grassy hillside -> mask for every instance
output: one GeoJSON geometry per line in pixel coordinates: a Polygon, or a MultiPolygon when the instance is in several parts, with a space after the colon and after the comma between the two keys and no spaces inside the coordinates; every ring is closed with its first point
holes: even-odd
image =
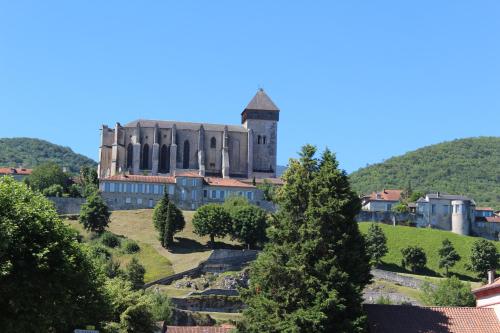
{"type": "Polygon", "coordinates": [[[430,191],[439,191],[454,194],[463,194],[473,197],[480,206],[492,206],[500,210],[500,137],[481,137],[475,138],[461,139],[429,146],[408,153],[401,156],[391,158],[382,163],[375,164],[359,170],[350,175],[351,183],[354,189],[360,193],[367,193],[385,188],[406,188],[411,180],[412,189],[425,192],[430,191]]]}
{"type": "MultiPolygon", "coordinates": [[[[389,251],[387,255],[382,259],[387,270],[404,272],[404,269],[400,265],[402,257],[401,253],[401,249],[410,245],[417,245],[422,247],[426,253],[427,257],[427,266],[430,270],[425,274],[439,276],[445,272],[437,266],[439,261],[438,251],[441,246],[442,241],[446,238],[450,240],[462,259],[450,271],[457,274],[462,279],[475,279],[475,274],[464,267],[469,262],[470,252],[473,242],[479,238],[474,237],[462,236],[446,231],[432,229],[385,225],[386,224],[379,224],[383,229],[387,237],[389,251]]],[[[367,221],[359,224],[361,232],[366,233],[370,225],[367,221]]],[[[500,242],[495,242],[495,244],[500,252],[500,242]]]]}
{"type": "Polygon", "coordinates": [[[0,138],[0,166],[22,166],[27,168],[31,168],[41,163],[48,161],[52,161],[62,166],[66,167],[72,172],[79,172],[80,168],[85,165],[96,166],[97,164],[95,161],[83,155],[75,153],[68,147],[61,146],[42,140],[31,138],[0,138]]]}
{"type": "MultiPolygon", "coordinates": [[[[120,262],[121,267],[125,268],[129,261],[134,257],[136,257],[146,270],[144,279],[146,283],[173,274],[173,270],[172,265],[168,259],[160,254],[153,246],[145,242],[136,241],[140,247],[140,252],[133,254],[128,254],[119,247],[114,249],[108,248],[114,259],[120,262]]],[[[90,233],[83,229],[82,225],[76,220],[65,219],[64,222],[80,233],[86,242],[98,242],[98,240],[90,240],[90,233]]],[[[122,242],[126,239],[125,237],[122,242]]]]}

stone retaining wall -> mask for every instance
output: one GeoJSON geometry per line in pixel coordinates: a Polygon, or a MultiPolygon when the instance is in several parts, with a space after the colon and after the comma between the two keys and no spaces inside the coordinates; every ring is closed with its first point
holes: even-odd
{"type": "Polygon", "coordinates": [[[85,198],[79,198],[59,197],[48,197],[47,199],[51,201],[54,205],[58,214],[63,215],[75,215],[80,213],[81,205],[85,202],[85,198]]]}

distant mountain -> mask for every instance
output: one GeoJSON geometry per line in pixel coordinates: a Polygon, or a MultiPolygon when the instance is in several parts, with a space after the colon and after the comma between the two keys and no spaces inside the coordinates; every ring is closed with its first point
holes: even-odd
{"type": "Polygon", "coordinates": [[[276,176],[279,177],[286,171],[287,167],[288,166],[285,166],[277,165],[276,172],[276,176]]]}
{"type": "Polygon", "coordinates": [[[22,166],[27,168],[31,168],[47,161],[52,161],[64,167],[67,167],[70,172],[79,172],[80,168],[85,165],[96,166],[97,164],[95,161],[83,155],[75,153],[71,148],[58,145],[43,140],[32,138],[0,138],[0,166],[22,166]]]}
{"type": "Polygon", "coordinates": [[[410,183],[412,190],[429,191],[438,191],[453,194],[463,194],[471,197],[476,200],[477,204],[483,206],[492,206],[500,210],[500,137],[479,137],[454,140],[425,147],[405,154],[401,156],[391,158],[383,162],[362,168],[350,175],[352,187],[357,191],[364,194],[372,191],[384,189],[405,189],[410,183]]]}

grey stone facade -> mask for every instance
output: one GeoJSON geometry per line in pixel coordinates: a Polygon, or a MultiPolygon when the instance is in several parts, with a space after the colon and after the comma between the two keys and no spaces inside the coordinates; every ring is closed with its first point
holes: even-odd
{"type": "Polygon", "coordinates": [[[113,129],[103,124],[101,131],[101,143],[99,151],[99,163],[98,174],[101,179],[122,174],[175,176],[178,171],[189,170],[196,170],[200,176],[212,176],[226,178],[271,178],[276,176],[277,137],[277,126],[279,119],[279,110],[262,89],[260,89],[241,114],[241,125],[222,125],[154,120],[135,120],[123,126],[118,122],[113,129]]]}

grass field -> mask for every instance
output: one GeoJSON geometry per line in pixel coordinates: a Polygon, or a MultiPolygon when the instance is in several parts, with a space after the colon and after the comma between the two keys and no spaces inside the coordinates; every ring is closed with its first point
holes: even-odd
{"type": "MultiPolygon", "coordinates": [[[[173,274],[173,270],[172,265],[168,259],[158,253],[153,246],[145,242],[137,241],[140,247],[140,252],[133,254],[129,254],[118,248],[113,249],[108,248],[114,259],[120,262],[122,268],[125,268],[129,261],[135,256],[146,269],[145,278],[144,276],[145,282],[149,282],[173,274]]],[[[64,222],[79,232],[87,242],[91,242],[90,235],[86,230],[84,230],[81,224],[74,220],[64,220],[64,222]]]]}
{"type": "MultiPolygon", "coordinates": [[[[166,258],[170,261],[174,272],[180,272],[195,267],[202,261],[207,259],[212,250],[208,245],[209,238],[197,236],[193,232],[193,226],[191,222],[194,212],[188,211],[183,211],[187,227],[175,236],[175,244],[170,251],[163,248],[158,239],[158,233],[154,227],[152,220],[152,215],[153,211],[149,209],[135,210],[112,211],[111,222],[109,226],[109,230],[117,235],[121,235],[139,242],[148,244],[155,249],[158,253],[166,258]]],[[[216,246],[225,248],[230,247],[239,247],[238,243],[232,241],[228,238],[216,239],[216,246]]]]}
{"type": "MultiPolygon", "coordinates": [[[[465,266],[470,260],[470,250],[473,243],[480,238],[466,236],[462,236],[446,231],[424,228],[419,228],[379,224],[382,228],[387,238],[389,251],[387,255],[382,258],[384,264],[382,268],[393,271],[406,272],[401,266],[401,249],[407,246],[413,245],[417,245],[423,248],[427,256],[427,263],[428,271],[424,272],[425,275],[434,276],[442,276],[445,272],[438,267],[439,256],[438,251],[441,246],[444,239],[448,238],[451,242],[461,257],[461,260],[449,270],[463,280],[476,280],[475,273],[467,270],[465,266]]],[[[360,230],[364,233],[366,233],[371,223],[364,222],[359,224],[360,230]]],[[[500,250],[500,242],[494,242],[498,249],[500,250]]]]}

